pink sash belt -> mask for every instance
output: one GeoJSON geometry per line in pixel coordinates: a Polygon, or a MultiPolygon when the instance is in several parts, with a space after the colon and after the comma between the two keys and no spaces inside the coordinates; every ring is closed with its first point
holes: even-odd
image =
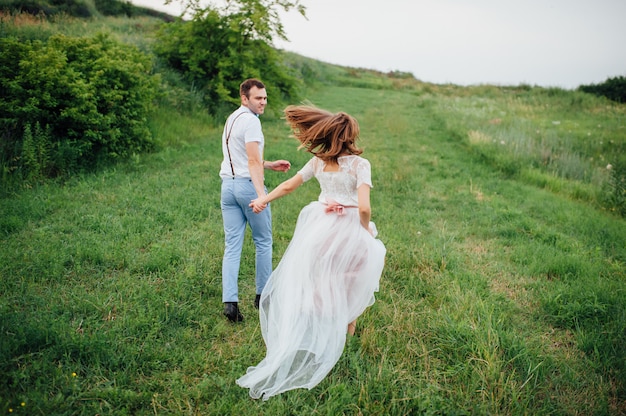
{"type": "Polygon", "coordinates": [[[347,208],[357,208],[357,206],[348,206],[340,204],[338,202],[331,199],[327,199],[325,211],[325,213],[333,213],[333,212],[340,216],[344,214],[344,209],[347,208]]]}

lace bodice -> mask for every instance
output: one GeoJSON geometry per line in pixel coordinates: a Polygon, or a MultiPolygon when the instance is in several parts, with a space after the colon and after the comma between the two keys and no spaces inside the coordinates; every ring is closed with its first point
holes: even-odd
{"type": "Polygon", "coordinates": [[[358,196],[357,191],[358,187],[364,184],[372,187],[371,178],[371,167],[369,161],[359,156],[353,155],[348,156],[342,156],[338,158],[339,168],[338,172],[324,172],[325,162],[315,156],[297,173],[301,174],[305,182],[314,177],[318,180],[321,188],[321,192],[318,199],[321,202],[326,203],[331,200],[346,206],[358,206],[358,196]]]}

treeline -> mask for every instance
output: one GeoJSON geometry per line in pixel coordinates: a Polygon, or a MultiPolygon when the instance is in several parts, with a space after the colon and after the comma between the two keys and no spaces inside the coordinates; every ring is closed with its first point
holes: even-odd
{"type": "Polygon", "coordinates": [[[165,13],[142,7],[133,5],[130,1],[110,0],[0,0],[0,10],[13,13],[18,12],[28,13],[34,15],[53,16],[63,14],[76,17],[85,18],[94,17],[99,15],[110,16],[125,16],[129,17],[144,16],[151,16],[160,18],[167,21],[173,20],[173,17],[165,13]]]}
{"type": "Polygon", "coordinates": [[[613,101],[621,103],[626,103],[626,76],[619,76],[607,79],[605,82],[598,84],[583,85],[579,87],[579,90],[596,95],[605,97],[613,101]]]}

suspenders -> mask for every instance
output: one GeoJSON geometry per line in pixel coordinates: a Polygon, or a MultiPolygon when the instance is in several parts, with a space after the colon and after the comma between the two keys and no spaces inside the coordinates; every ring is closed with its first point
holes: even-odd
{"type": "Polygon", "coordinates": [[[233,178],[235,177],[235,173],[233,164],[229,147],[228,145],[230,136],[235,123],[238,117],[244,114],[245,113],[241,112],[235,118],[231,124],[230,128],[228,131],[226,138],[226,146],[230,164],[233,178]]]}

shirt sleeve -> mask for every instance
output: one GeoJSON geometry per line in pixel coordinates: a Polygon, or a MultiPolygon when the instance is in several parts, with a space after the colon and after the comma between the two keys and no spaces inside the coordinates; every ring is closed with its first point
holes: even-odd
{"type": "Polygon", "coordinates": [[[371,179],[371,166],[370,162],[366,159],[360,158],[358,162],[356,171],[357,185],[357,189],[363,184],[367,184],[371,188],[373,187],[371,179]]]}
{"type": "Polygon", "coordinates": [[[303,182],[305,182],[311,179],[315,174],[316,161],[316,157],[313,157],[306,163],[304,167],[297,172],[298,173],[302,176],[303,180],[303,182]]]}
{"type": "Polygon", "coordinates": [[[264,142],[264,136],[263,134],[260,120],[255,115],[250,114],[248,115],[243,115],[246,119],[246,123],[244,131],[244,139],[245,143],[254,142],[264,142]]]}

